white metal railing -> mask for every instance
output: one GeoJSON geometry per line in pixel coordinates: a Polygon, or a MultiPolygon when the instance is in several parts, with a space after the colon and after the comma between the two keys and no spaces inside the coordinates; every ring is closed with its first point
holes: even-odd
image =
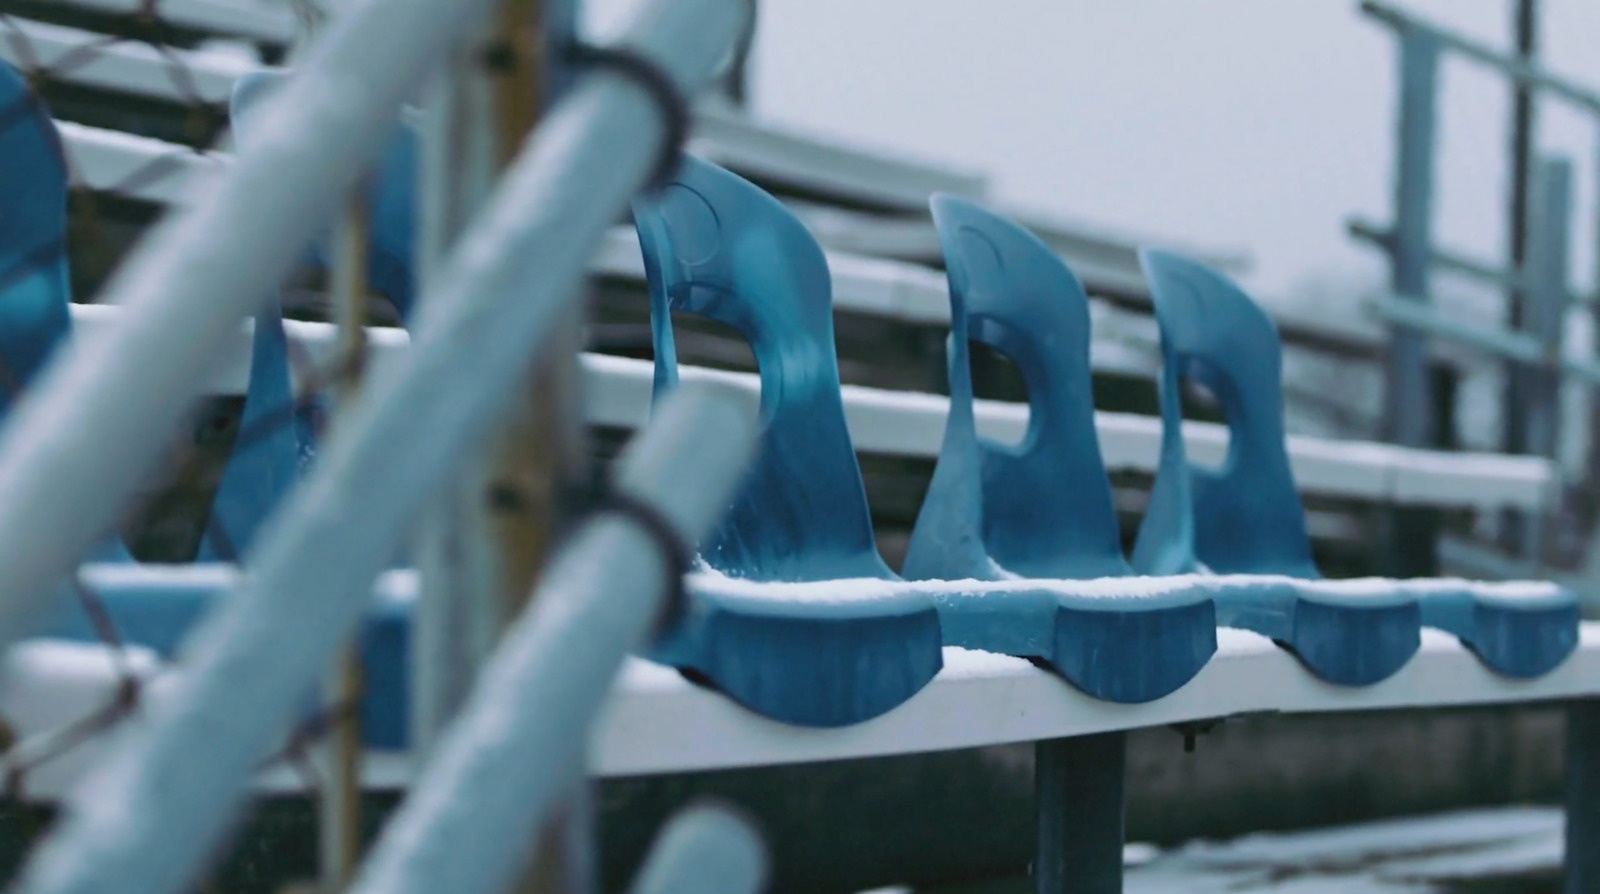
{"type": "MultiPolygon", "coordinates": [[[[36,850],[17,886],[31,892],[97,891],[110,886],[169,892],[185,887],[227,829],[259,759],[292,719],[365,607],[364,595],[428,497],[450,476],[465,447],[489,427],[540,335],[576,293],[590,252],[647,175],[666,133],[652,91],[614,71],[586,76],[548,115],[430,286],[415,348],[402,363],[381,364],[312,472],[252,555],[251,572],[189,646],[185,670],[77,798],[60,828],[36,850]]],[[[392,127],[401,102],[474,12],[461,2],[368,0],[350,4],[261,113],[262,140],[245,149],[213,190],[152,232],[107,290],[126,311],[125,324],[67,345],[17,408],[0,442],[0,526],[30,533],[0,542],[0,580],[10,596],[0,614],[0,643],[14,643],[127,500],[170,436],[241,319],[265,300],[308,239],[329,219],[392,127]],[[84,447],[117,442],[115,452],[84,447]]],[[[539,768],[523,797],[506,797],[503,777],[487,777],[510,822],[537,824],[556,780],[580,769],[566,754],[622,655],[649,622],[648,606],[663,590],[665,562],[598,562],[596,548],[648,550],[648,538],[624,519],[592,521],[572,547],[589,556],[555,564],[563,592],[536,607],[485,675],[485,683],[540,670],[524,648],[581,605],[595,607],[592,698],[528,720],[523,732],[546,737],[553,751],[519,758],[539,768]],[[642,593],[622,608],[611,584],[642,593]]],[[[709,526],[737,475],[754,430],[724,403],[686,394],[677,413],[664,412],[622,486],[671,503],[655,507],[689,540],[709,526]]],[[[687,94],[706,84],[740,29],[736,0],[680,0],[639,10],[623,42],[687,94]]],[[[374,852],[368,880],[414,862],[417,852],[462,842],[461,813],[433,814],[430,799],[416,798],[395,825],[426,825],[431,842],[390,834],[374,852]]],[[[446,891],[479,892],[508,879],[526,839],[505,837],[476,856],[431,867],[446,891]]],[[[440,746],[438,774],[476,771],[505,756],[472,732],[476,712],[467,709],[463,731],[440,746]]],[[[563,668],[561,686],[583,690],[563,668]]]]}

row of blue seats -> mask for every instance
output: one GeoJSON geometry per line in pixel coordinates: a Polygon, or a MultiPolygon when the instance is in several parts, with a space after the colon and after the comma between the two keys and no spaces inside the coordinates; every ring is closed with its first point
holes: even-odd
{"type": "MultiPolygon", "coordinates": [[[[951,408],[940,455],[900,576],[882,561],[842,407],[827,263],[816,241],[780,202],[728,171],[686,155],[673,181],[633,208],[650,290],[658,394],[677,380],[670,312],[695,312],[732,326],[748,340],[758,362],[765,429],[758,459],[690,578],[688,612],[647,653],[759,714],[797,726],[842,726],[870,719],[911,698],[939,672],[945,645],[1029,657],[1094,698],[1128,704],[1160,699],[1193,679],[1215,653],[1218,625],[1254,630],[1290,649],[1310,674],[1339,685],[1368,686],[1395,674],[1418,649],[1423,625],[1453,634],[1497,674],[1532,678],[1555,668],[1577,646],[1578,610],[1573,595],[1551,584],[1323,579],[1315,566],[1284,444],[1279,343],[1270,319],[1233,283],[1197,263],[1159,251],[1142,254],[1162,334],[1162,457],[1135,551],[1125,558],[1094,427],[1087,297],[1066,264],[1027,230],[969,201],[938,195],[930,202],[949,274],[952,325],[948,350],[951,408]],[[968,353],[971,340],[990,345],[1015,361],[1029,390],[1030,424],[1020,445],[993,444],[976,434],[968,353]],[[1178,400],[1182,376],[1205,384],[1222,404],[1232,433],[1228,458],[1220,469],[1195,468],[1185,457],[1178,400]]],[[[0,228],[0,261],[64,235],[64,176],[50,120],[41,112],[0,134],[0,207],[25,209],[0,228]],[[59,179],[43,197],[29,184],[59,179]]],[[[169,655],[221,588],[165,575],[102,568],[91,575],[127,638],[169,655]]],[[[363,724],[371,745],[397,748],[405,739],[409,606],[415,590],[391,578],[363,635],[369,684],[363,724]]],[[[368,196],[372,219],[371,280],[409,318],[415,135],[403,129],[382,160],[368,196]]],[[[281,497],[310,446],[310,431],[296,425],[236,450],[213,511],[247,539],[281,497]]],[[[59,253],[28,293],[0,285],[0,346],[9,361],[43,354],[66,327],[64,263],[59,253]]],[[[246,413],[272,416],[289,402],[282,324],[274,307],[259,317],[246,413]]],[[[246,77],[235,91],[235,127],[242,145],[251,140],[249,112],[276,76],[246,77]]],[[[89,637],[88,621],[71,610],[51,622],[50,633],[89,637]]],[[[0,109],[26,95],[0,77],[0,109]]]]}

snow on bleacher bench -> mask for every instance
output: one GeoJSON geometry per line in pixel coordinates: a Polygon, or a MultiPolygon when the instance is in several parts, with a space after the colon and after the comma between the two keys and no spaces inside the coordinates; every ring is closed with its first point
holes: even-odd
{"type": "MultiPolygon", "coordinates": [[[[944,668],[928,686],[889,714],[837,729],[801,729],[768,720],[685,678],[673,669],[634,657],[624,664],[597,725],[590,755],[591,772],[603,776],[629,776],[904,754],[1051,739],[1258,713],[1325,713],[1560,700],[1600,696],[1600,622],[1584,623],[1577,652],[1559,668],[1535,680],[1516,681],[1491,672],[1452,636],[1428,628],[1416,656],[1391,679],[1366,687],[1335,687],[1306,674],[1292,655],[1256,633],[1219,628],[1217,653],[1195,679],[1168,697],[1142,705],[1115,704],[1090,697],[1023,659],[951,647],[944,649],[944,668]]],[[[102,705],[118,683],[114,665],[101,645],[42,640],[30,642],[8,654],[0,668],[0,712],[24,734],[49,729],[63,717],[81,716],[102,705]]],[[[367,762],[367,785],[378,788],[401,787],[409,780],[412,764],[405,753],[372,751],[367,762]]],[[[92,748],[57,770],[33,780],[30,797],[57,797],[95,757],[92,748]]],[[[204,566],[176,566],[153,570],[110,569],[104,572],[189,576],[233,573],[204,566]]],[[[392,572],[383,588],[396,598],[415,599],[415,572],[392,572]]],[[[292,773],[276,772],[263,775],[262,787],[277,790],[299,787],[292,773]]],[[[142,651],[137,657],[140,676],[155,676],[163,665],[142,651]]],[[[161,698],[159,682],[147,697],[161,698]]]]}
{"type": "MultiPolygon", "coordinates": [[[[1297,481],[1304,492],[1380,502],[1485,509],[1508,507],[1531,509],[1548,505],[1557,489],[1554,465],[1541,459],[1482,454],[1429,452],[1375,443],[1290,437],[1289,448],[1297,481]]],[[[843,386],[844,405],[855,448],[864,453],[934,458],[938,453],[949,401],[938,395],[843,386]]],[[[648,419],[653,369],[648,361],[589,353],[584,358],[588,418],[592,424],[636,428],[648,419]]],[[[1161,435],[1159,418],[1101,411],[1096,420],[1107,469],[1153,473],[1157,466],[1161,435]]],[[[1014,443],[1027,428],[1027,406],[997,401],[977,401],[978,428],[987,436],[1014,443]]],[[[334,328],[328,324],[288,321],[288,334],[315,364],[331,363],[335,347],[334,328]]],[[[1225,426],[1191,421],[1185,429],[1191,455],[1201,462],[1220,462],[1226,451],[1228,434],[1225,426]]],[[[239,343],[211,385],[215,393],[243,393],[251,350],[246,328],[241,327],[239,343]]],[[[686,367],[683,378],[715,378],[737,385],[755,401],[759,392],[759,379],[753,374],[686,367]]],[[[403,351],[409,340],[403,329],[370,329],[369,342],[379,357],[403,351]]],[[[114,324],[118,309],[96,305],[74,305],[74,324],[85,328],[114,324]]]]}

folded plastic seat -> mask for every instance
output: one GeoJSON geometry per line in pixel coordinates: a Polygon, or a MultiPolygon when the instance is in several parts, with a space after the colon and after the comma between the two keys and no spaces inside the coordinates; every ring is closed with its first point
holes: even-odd
{"type": "Polygon", "coordinates": [[[930,203],[948,274],[952,321],[948,352],[950,410],[936,468],[913,532],[904,573],[918,581],[984,581],[985,585],[947,588],[935,597],[948,644],[1032,658],[1096,699],[1127,703],[1146,702],[1171,693],[1196,675],[1216,650],[1215,615],[1209,592],[1186,577],[1136,577],[1122,554],[1120,530],[1096,432],[1089,360],[1089,312],[1084,288],[1055,252],[1027,230],[967,200],[937,195],[930,203]],[[1012,446],[982,438],[976,432],[969,340],[988,345],[1014,361],[1028,391],[1029,422],[1022,442],[1012,446]]]}
{"type": "Polygon", "coordinates": [[[1289,464],[1283,419],[1280,342],[1273,322],[1236,284],[1204,265],[1166,252],[1144,251],[1141,255],[1161,329],[1163,364],[1161,391],[1163,441],[1161,461],[1134,557],[1142,570],[1165,573],[1202,572],[1213,585],[1220,624],[1256,630],[1290,648],[1315,675],[1336,683],[1365,686],[1397,672],[1418,648],[1422,624],[1457,636],[1488,668],[1510,677],[1536,677],[1558,666],[1577,646],[1579,611],[1574,594],[1547,582],[1476,582],[1457,579],[1324,579],[1313,561],[1302,506],[1289,464]],[[1206,386],[1221,404],[1230,434],[1229,452],[1220,468],[1204,468],[1187,461],[1181,430],[1179,387],[1184,376],[1206,386]]]}

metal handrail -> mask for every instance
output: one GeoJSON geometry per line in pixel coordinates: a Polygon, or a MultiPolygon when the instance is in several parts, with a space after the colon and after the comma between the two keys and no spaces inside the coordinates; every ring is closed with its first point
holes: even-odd
{"type": "Polygon", "coordinates": [[[1435,40],[1441,48],[1450,50],[1476,62],[1498,69],[1520,83],[1555,94],[1600,114],[1600,94],[1574,81],[1496,50],[1392,5],[1374,0],[1362,0],[1360,7],[1362,12],[1398,30],[1424,34],[1435,40]]]}
{"type": "MultiPolygon", "coordinates": [[[[652,93],[634,79],[602,69],[584,76],[549,113],[436,277],[430,279],[412,350],[405,362],[377,365],[360,400],[327,440],[317,463],[256,544],[248,574],[221,602],[220,612],[190,639],[183,672],[166,698],[148,707],[148,725],[131,731],[117,754],[77,791],[62,827],[35,851],[18,888],[36,894],[130,889],[173,892],[192,882],[203,859],[214,851],[246,793],[255,764],[289,724],[364,611],[371,582],[391,559],[417,514],[497,417],[548,326],[578,294],[585,261],[649,173],[666,133],[652,93]]],[[[739,0],[657,0],[637,12],[623,45],[657,65],[686,95],[702,90],[739,29],[739,0]]],[[[331,38],[366,31],[369,36],[432,21],[410,7],[459,9],[458,0],[364,0],[337,22],[311,57],[311,72],[321,72],[343,53],[369,53],[331,38]]],[[[293,100],[326,108],[312,75],[302,72],[276,102],[267,148],[311,141],[298,131],[293,100]]],[[[45,394],[72,408],[118,393],[81,366],[97,353],[84,345],[45,394]]],[[[145,302],[164,308],[160,294],[182,285],[168,260],[214,242],[209,233],[170,233],[162,265],[138,264],[159,277],[129,283],[152,292],[145,302]]],[[[94,420],[40,401],[20,434],[41,445],[31,426],[71,425],[74,437],[103,445],[94,420]]],[[[151,344],[168,342],[148,311],[93,346],[121,343],[155,366],[151,344]]],[[[56,484],[36,488],[35,500],[77,483],[41,454],[0,463],[0,481],[24,471],[56,484]]],[[[209,220],[236,230],[241,223],[222,206],[209,220]]],[[[229,176],[255,173],[247,155],[229,176]]],[[[109,371],[121,377],[139,364],[125,361],[109,371]]],[[[55,536],[81,537],[70,524],[55,536]]],[[[98,469],[94,481],[116,478],[98,469]]]]}

